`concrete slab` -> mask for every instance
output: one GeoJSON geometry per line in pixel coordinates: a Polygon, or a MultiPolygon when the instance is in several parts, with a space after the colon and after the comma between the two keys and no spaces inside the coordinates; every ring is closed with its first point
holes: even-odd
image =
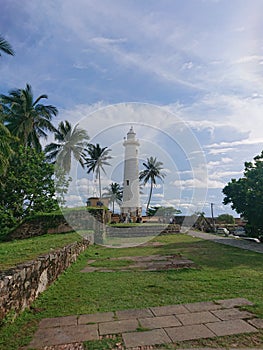
{"type": "Polygon", "coordinates": [[[191,312],[195,312],[208,311],[220,309],[221,307],[222,306],[218,305],[212,301],[207,301],[209,302],[200,302],[184,304],[185,307],[191,312]]]}
{"type": "Polygon", "coordinates": [[[226,320],[241,319],[245,319],[253,317],[253,314],[249,312],[245,311],[240,311],[240,310],[236,308],[233,308],[229,309],[223,309],[219,310],[211,311],[215,316],[222,320],[226,320]]]}
{"type": "Polygon", "coordinates": [[[115,316],[113,312],[102,312],[104,313],[88,314],[80,315],[78,319],[78,324],[99,323],[100,322],[114,321],[115,320],[115,316]]]}
{"type": "Polygon", "coordinates": [[[171,338],[172,342],[182,341],[198,339],[205,338],[215,337],[215,334],[203,324],[199,325],[193,325],[178,327],[169,328],[165,328],[165,330],[170,338],[171,338]]]}
{"type": "Polygon", "coordinates": [[[99,338],[97,325],[81,325],[77,326],[68,326],[49,328],[39,328],[35,334],[33,339],[29,345],[29,348],[33,348],[42,349],[46,346],[80,342],[88,340],[98,340],[99,338]]]}
{"type": "Polygon", "coordinates": [[[176,317],[172,315],[168,316],[163,316],[157,317],[145,318],[139,319],[139,321],[140,325],[144,328],[153,329],[157,328],[170,327],[180,326],[182,325],[176,317]]]}
{"type": "Polygon", "coordinates": [[[213,332],[218,336],[232,335],[237,334],[246,333],[257,332],[257,329],[243,320],[237,319],[238,320],[233,320],[223,321],[212,323],[207,323],[206,326],[213,332]]]}
{"type": "Polygon", "coordinates": [[[126,348],[131,348],[143,346],[151,346],[171,343],[171,340],[163,329],[157,329],[153,330],[144,332],[140,332],[124,333],[123,336],[123,340],[126,348]]]}
{"type": "Polygon", "coordinates": [[[172,255],[160,255],[138,256],[127,256],[117,258],[94,260],[88,260],[87,263],[88,265],[80,272],[87,272],[87,273],[96,271],[101,272],[124,271],[136,270],[147,271],[155,271],[173,269],[184,268],[195,267],[194,261],[187,259],[183,258],[179,255],[174,254],[172,255]],[[123,260],[132,262],[133,263],[127,266],[121,266],[117,267],[117,266],[113,269],[108,269],[107,266],[108,261],[115,261],[118,260],[123,260]],[[105,262],[105,266],[97,267],[89,265],[96,261],[105,262]]]}
{"type": "Polygon", "coordinates": [[[48,328],[64,326],[77,325],[77,316],[75,315],[73,316],[67,316],[63,317],[51,318],[42,319],[39,324],[39,327],[42,328],[48,328]]]}
{"type": "Polygon", "coordinates": [[[178,304],[176,305],[171,305],[156,307],[152,307],[150,308],[154,315],[156,316],[175,315],[180,314],[189,313],[189,310],[184,307],[186,306],[178,304]]]}
{"type": "Polygon", "coordinates": [[[119,320],[123,320],[133,318],[141,318],[154,317],[154,315],[151,311],[150,309],[127,309],[129,310],[124,310],[116,311],[116,316],[119,320]]]}
{"type": "Polygon", "coordinates": [[[208,311],[203,311],[201,312],[197,312],[179,315],[176,316],[183,325],[190,325],[206,323],[211,322],[216,322],[220,320],[210,312],[208,311]]]}
{"type": "Polygon", "coordinates": [[[83,343],[73,343],[69,344],[58,345],[48,346],[43,349],[45,350],[85,350],[84,347],[83,343]]]}
{"type": "Polygon", "coordinates": [[[221,306],[221,308],[232,308],[242,306],[253,306],[253,303],[248,300],[244,298],[234,298],[232,299],[218,300],[215,302],[221,306]]]}
{"type": "Polygon", "coordinates": [[[247,321],[249,323],[253,326],[257,328],[258,329],[263,329],[263,319],[255,318],[252,319],[247,321]]]}
{"type": "Polygon", "coordinates": [[[137,319],[128,319],[130,320],[125,320],[115,321],[111,322],[99,323],[99,334],[102,335],[116,334],[135,331],[139,326],[137,319]]]}

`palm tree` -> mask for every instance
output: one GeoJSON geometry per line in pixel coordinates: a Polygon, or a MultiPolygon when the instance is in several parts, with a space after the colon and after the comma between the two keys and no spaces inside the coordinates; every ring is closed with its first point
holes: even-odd
{"type": "Polygon", "coordinates": [[[114,182],[115,183],[111,183],[108,187],[104,188],[107,192],[105,193],[103,193],[103,197],[105,197],[109,198],[109,203],[112,203],[113,205],[113,215],[114,213],[114,207],[115,201],[119,206],[122,202],[123,192],[123,188],[118,183],[114,182]]]}
{"type": "Polygon", "coordinates": [[[1,36],[0,37],[0,57],[1,55],[1,51],[5,53],[13,56],[14,55],[14,51],[9,43],[1,36]]]}
{"type": "Polygon", "coordinates": [[[51,124],[52,117],[57,115],[58,112],[55,106],[49,105],[44,105],[39,103],[41,99],[46,99],[49,97],[44,94],[39,96],[34,102],[33,93],[31,86],[27,84],[25,89],[19,89],[11,90],[8,95],[0,95],[0,104],[3,108],[4,120],[5,124],[12,134],[13,135],[18,137],[22,145],[32,147],[39,151],[43,150],[40,143],[40,137],[47,138],[47,131],[55,132],[56,128],[51,124]]]}
{"type": "Polygon", "coordinates": [[[143,184],[145,187],[146,183],[150,182],[150,190],[149,197],[146,208],[146,213],[148,213],[148,209],[150,204],[152,193],[153,187],[156,183],[156,179],[158,179],[163,180],[166,175],[165,173],[162,173],[162,167],[163,163],[157,160],[156,158],[151,157],[146,159],[148,160],[142,164],[146,168],[140,172],[139,177],[139,181],[143,180],[143,184]]]}
{"type": "Polygon", "coordinates": [[[89,144],[87,148],[83,151],[86,152],[88,157],[87,158],[85,152],[84,154],[85,164],[87,167],[87,171],[88,175],[91,172],[95,173],[96,179],[100,180],[99,181],[99,190],[100,200],[101,198],[101,169],[105,174],[104,166],[110,165],[107,161],[112,158],[108,153],[112,150],[107,147],[105,147],[101,148],[99,144],[93,145],[94,144],[89,144]]]}
{"type": "Polygon", "coordinates": [[[10,133],[8,129],[4,126],[4,125],[0,120],[0,175],[4,175],[6,173],[9,162],[10,157],[14,154],[11,144],[15,139],[10,133]]]}
{"type": "Polygon", "coordinates": [[[55,160],[57,165],[63,169],[67,173],[69,173],[71,168],[71,161],[72,155],[84,168],[84,162],[82,156],[84,148],[88,145],[88,141],[89,137],[86,130],[79,128],[78,124],[73,127],[70,122],[66,121],[65,122],[61,121],[58,126],[58,128],[55,132],[55,140],[59,142],[55,143],[51,143],[45,147],[46,156],[48,160],[53,161],[55,160]]]}

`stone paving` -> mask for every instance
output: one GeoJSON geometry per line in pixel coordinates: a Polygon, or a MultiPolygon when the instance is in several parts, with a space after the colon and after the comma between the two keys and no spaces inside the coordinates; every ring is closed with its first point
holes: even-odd
{"type": "Polygon", "coordinates": [[[248,333],[258,332],[259,329],[263,329],[263,320],[255,317],[252,313],[240,310],[240,306],[252,305],[252,303],[246,299],[242,298],[231,299],[187,304],[153,307],[143,309],[123,310],[112,312],[44,319],[40,321],[38,329],[27,349],[57,349],[64,344],[72,344],[66,349],[82,349],[82,342],[88,340],[99,340],[106,336],[115,335],[122,335],[123,345],[122,349],[136,349],[150,346],[173,343],[190,340],[248,333]]]}
{"type": "Polygon", "coordinates": [[[88,260],[87,265],[81,272],[100,272],[129,271],[133,270],[142,271],[159,271],[175,269],[188,268],[192,268],[196,267],[193,261],[182,257],[178,254],[168,255],[162,255],[154,254],[156,255],[142,256],[130,256],[117,258],[103,259],[95,259],[88,260]],[[115,266],[114,269],[107,267],[107,264],[113,261],[121,261],[130,263],[123,266],[115,266]],[[105,263],[105,267],[98,267],[91,265],[96,262],[105,263]]]}

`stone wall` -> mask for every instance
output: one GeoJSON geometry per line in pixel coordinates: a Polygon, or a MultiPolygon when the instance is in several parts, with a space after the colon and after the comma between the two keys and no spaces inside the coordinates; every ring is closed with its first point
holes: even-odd
{"type": "Polygon", "coordinates": [[[40,256],[35,260],[16,266],[16,267],[6,271],[0,272],[0,321],[11,311],[17,314],[21,311],[30,306],[40,293],[44,291],[48,286],[54,282],[61,273],[74,262],[75,262],[79,254],[87,248],[89,244],[89,240],[84,240],[81,242],[76,242],[42,256],[40,256]]]}
{"type": "Polygon", "coordinates": [[[71,232],[75,230],[92,231],[96,225],[97,221],[102,222],[110,221],[110,217],[108,217],[108,212],[100,208],[88,208],[90,209],[66,211],[66,212],[62,214],[52,213],[40,215],[34,216],[36,217],[28,218],[20,224],[20,225],[9,232],[6,238],[6,240],[22,239],[27,238],[38,236],[46,234],[63,233],[71,232]]]}

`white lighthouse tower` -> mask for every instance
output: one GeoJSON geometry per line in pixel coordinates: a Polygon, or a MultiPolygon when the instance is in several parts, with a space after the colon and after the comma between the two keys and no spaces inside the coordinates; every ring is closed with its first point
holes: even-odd
{"type": "Polygon", "coordinates": [[[137,216],[141,216],[141,211],[139,191],[139,176],[138,155],[139,141],[135,138],[136,134],[132,126],[127,134],[127,138],[124,140],[123,145],[125,148],[124,169],[123,188],[123,202],[121,206],[121,212],[127,217],[137,216]]]}

